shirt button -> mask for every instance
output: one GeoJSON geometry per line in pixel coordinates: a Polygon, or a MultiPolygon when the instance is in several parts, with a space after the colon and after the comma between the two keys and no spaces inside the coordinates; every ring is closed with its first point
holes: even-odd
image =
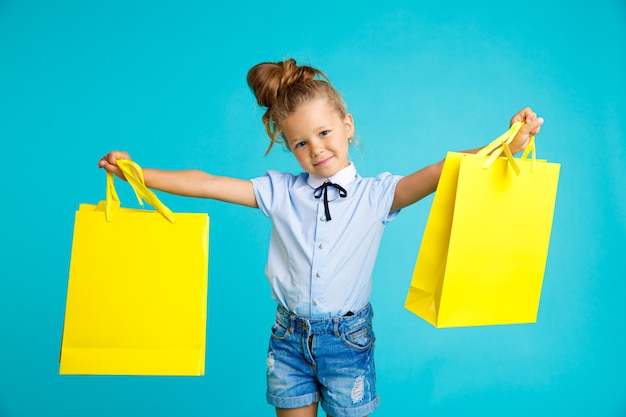
{"type": "Polygon", "coordinates": [[[317,305],[315,306],[319,305],[319,300],[316,299],[313,301],[314,305],[317,305]]]}
{"type": "Polygon", "coordinates": [[[321,277],[322,276],[322,272],[320,271],[319,270],[316,274],[317,277],[321,277]]]}
{"type": "Polygon", "coordinates": [[[322,215],[320,218],[321,221],[325,221],[326,220],[326,216],[322,215]]]}
{"type": "Polygon", "coordinates": [[[324,247],[324,243],[320,243],[318,247],[321,249],[325,248],[324,247]]]}

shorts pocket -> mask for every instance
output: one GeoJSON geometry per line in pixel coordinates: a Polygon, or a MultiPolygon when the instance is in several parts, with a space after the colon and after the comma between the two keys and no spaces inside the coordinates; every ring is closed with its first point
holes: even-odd
{"type": "Polygon", "coordinates": [[[342,339],[345,344],[349,347],[356,350],[367,350],[374,344],[375,338],[371,323],[365,323],[365,325],[350,329],[342,334],[342,339]]]}
{"type": "Polygon", "coordinates": [[[273,325],[271,331],[271,337],[278,340],[284,340],[288,338],[289,334],[289,329],[283,325],[280,321],[277,320],[273,325]]]}

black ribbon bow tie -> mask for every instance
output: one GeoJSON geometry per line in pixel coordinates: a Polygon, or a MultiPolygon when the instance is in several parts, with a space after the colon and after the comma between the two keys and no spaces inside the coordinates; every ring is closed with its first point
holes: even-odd
{"type": "Polygon", "coordinates": [[[324,207],[325,209],[325,214],[327,221],[330,221],[331,219],[328,202],[328,187],[335,187],[338,191],[340,197],[345,198],[347,195],[347,191],[343,187],[338,184],[333,183],[329,181],[325,181],[321,186],[317,187],[314,191],[314,198],[318,199],[323,196],[324,207]]]}

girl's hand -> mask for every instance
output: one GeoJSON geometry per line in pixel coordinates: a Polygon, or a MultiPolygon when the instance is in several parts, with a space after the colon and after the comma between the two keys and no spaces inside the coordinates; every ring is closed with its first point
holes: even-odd
{"type": "Polygon", "coordinates": [[[123,151],[113,151],[102,157],[98,164],[98,168],[104,168],[108,172],[114,173],[116,175],[121,179],[126,180],[123,174],[117,165],[116,161],[119,159],[131,160],[130,155],[123,151]]]}
{"type": "Polygon", "coordinates": [[[540,131],[541,127],[544,122],[543,118],[537,116],[535,112],[533,112],[531,108],[525,108],[518,112],[511,120],[510,124],[512,125],[517,122],[526,122],[520,129],[518,133],[510,145],[511,152],[514,154],[524,150],[528,145],[531,136],[537,135],[540,131]]]}

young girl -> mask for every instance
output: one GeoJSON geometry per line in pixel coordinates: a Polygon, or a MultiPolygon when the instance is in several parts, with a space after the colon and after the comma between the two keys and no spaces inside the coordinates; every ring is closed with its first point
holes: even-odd
{"type": "MultiPolygon", "coordinates": [[[[282,62],[258,64],[249,71],[247,80],[259,104],[267,109],[262,119],[271,140],[267,152],[277,143],[282,143],[291,151],[303,170],[299,175],[270,171],[261,177],[248,180],[213,175],[196,170],[176,171],[144,169],[145,181],[148,187],[179,195],[210,198],[261,209],[273,222],[268,259],[265,272],[278,305],[267,356],[267,401],[275,407],[278,416],[316,416],[319,402],[328,416],[362,417],[374,411],[379,403],[375,387],[373,315],[369,302],[373,268],[384,226],[396,217],[401,209],[416,202],[434,191],[442,171],[443,160],[404,177],[384,173],[372,178],[361,178],[349,158],[349,145],[355,133],[354,121],[338,93],[321,71],[308,66],[298,66],[294,59],[282,62]]],[[[526,122],[510,146],[513,153],[519,152],[527,146],[530,136],[538,134],[543,120],[527,107],[512,118],[511,122],[526,122]]],[[[99,166],[124,178],[116,164],[116,159],[131,159],[127,153],[114,151],[99,160],[99,166]]]]}

